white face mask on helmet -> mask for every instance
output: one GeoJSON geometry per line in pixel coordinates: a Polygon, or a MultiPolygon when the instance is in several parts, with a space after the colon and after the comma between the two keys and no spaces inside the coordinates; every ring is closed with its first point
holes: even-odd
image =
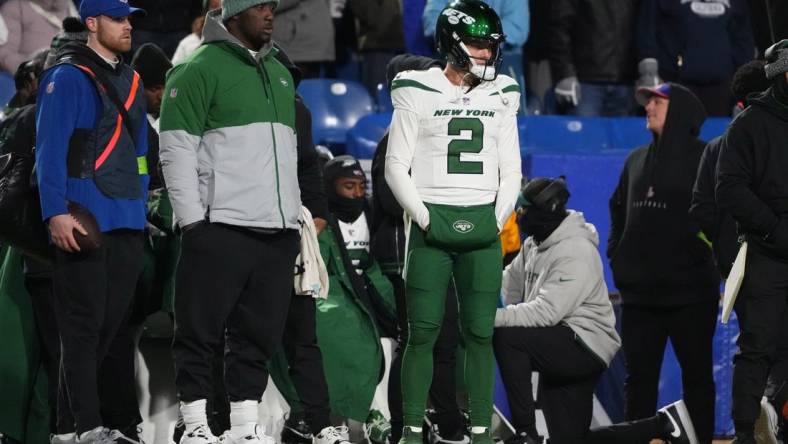
{"type": "Polygon", "coordinates": [[[466,53],[470,60],[469,72],[480,79],[487,81],[494,80],[496,77],[496,70],[494,65],[490,65],[486,60],[484,64],[478,64],[474,61],[482,59],[475,58],[471,55],[466,45],[460,40],[459,45],[464,52],[466,53]]]}

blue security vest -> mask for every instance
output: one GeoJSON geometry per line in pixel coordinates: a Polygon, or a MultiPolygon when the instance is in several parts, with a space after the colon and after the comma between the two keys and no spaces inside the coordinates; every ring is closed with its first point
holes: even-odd
{"type": "Polygon", "coordinates": [[[100,66],[96,63],[75,55],[71,54],[60,59],[58,64],[69,64],[84,72],[91,80],[96,87],[101,100],[102,108],[98,114],[97,123],[93,129],[75,129],[70,141],[67,163],[68,176],[82,179],[92,178],[99,190],[109,197],[118,198],[140,199],[143,195],[139,176],[147,173],[147,164],[144,156],[138,158],[134,138],[127,127],[138,128],[145,123],[145,100],[139,74],[126,64],[121,63],[115,72],[100,66]],[[131,121],[125,122],[120,112],[107,93],[106,88],[113,88],[131,121]],[[98,77],[97,70],[103,70],[98,77]],[[109,83],[104,86],[102,79],[109,83]]]}

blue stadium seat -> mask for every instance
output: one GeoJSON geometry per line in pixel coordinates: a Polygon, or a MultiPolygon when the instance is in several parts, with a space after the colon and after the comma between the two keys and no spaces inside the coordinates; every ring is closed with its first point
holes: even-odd
{"type": "Polygon", "coordinates": [[[581,118],[566,116],[528,116],[524,118],[525,127],[520,142],[521,148],[528,151],[567,152],[597,152],[612,148],[609,138],[609,133],[606,119],[592,118],[581,118]]]}
{"type": "Polygon", "coordinates": [[[623,117],[621,118],[609,119],[611,139],[611,144],[613,149],[626,150],[628,151],[641,145],[647,144],[652,141],[652,134],[646,127],[646,121],[645,117],[623,117]]]}
{"type": "Polygon", "coordinates": [[[15,93],[15,84],[12,75],[6,72],[0,72],[0,108],[4,108],[8,103],[15,93]]]}
{"type": "Polygon", "coordinates": [[[378,143],[385,133],[391,121],[392,113],[375,113],[361,118],[356,124],[347,134],[347,138],[346,153],[359,159],[372,159],[378,143]]]}
{"type": "Polygon", "coordinates": [[[377,85],[377,93],[376,97],[377,107],[377,112],[381,113],[392,112],[393,110],[393,105],[392,105],[390,92],[387,87],[387,86],[381,83],[377,85]]]}
{"type": "Polygon", "coordinates": [[[312,122],[313,140],[317,144],[341,145],[345,143],[347,131],[354,126],[359,119],[373,111],[373,101],[366,89],[359,82],[331,79],[306,79],[300,83],[298,90],[312,114],[312,122]]]}
{"type": "Polygon", "coordinates": [[[707,119],[701,129],[700,138],[705,141],[709,141],[714,138],[723,134],[730,123],[731,119],[729,118],[712,117],[707,119]]]}

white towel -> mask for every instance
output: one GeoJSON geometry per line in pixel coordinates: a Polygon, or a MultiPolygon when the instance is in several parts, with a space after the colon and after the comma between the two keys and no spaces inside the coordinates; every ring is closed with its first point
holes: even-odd
{"type": "Polygon", "coordinates": [[[299,221],[301,238],[299,254],[296,259],[294,285],[296,295],[304,295],[322,299],[327,299],[329,286],[329,280],[325,264],[321,256],[317,236],[317,231],[311,213],[307,208],[302,206],[301,217],[299,221]]]}
{"type": "Polygon", "coordinates": [[[725,285],[723,300],[721,323],[727,324],[731,313],[733,309],[746,272],[746,259],[748,247],[747,241],[744,241],[741,245],[725,285]]]}

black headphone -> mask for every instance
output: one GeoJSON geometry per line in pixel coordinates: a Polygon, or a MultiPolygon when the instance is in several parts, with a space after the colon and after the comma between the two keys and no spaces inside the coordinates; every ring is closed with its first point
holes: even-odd
{"type": "Polygon", "coordinates": [[[565,211],[565,207],[570,196],[564,175],[555,179],[541,178],[535,178],[526,183],[522,190],[522,196],[534,206],[544,211],[552,212],[565,211]],[[535,190],[541,186],[545,186],[539,191],[535,190]],[[528,194],[536,194],[530,198],[528,194]],[[543,185],[547,182],[546,186],[543,185]]]}

